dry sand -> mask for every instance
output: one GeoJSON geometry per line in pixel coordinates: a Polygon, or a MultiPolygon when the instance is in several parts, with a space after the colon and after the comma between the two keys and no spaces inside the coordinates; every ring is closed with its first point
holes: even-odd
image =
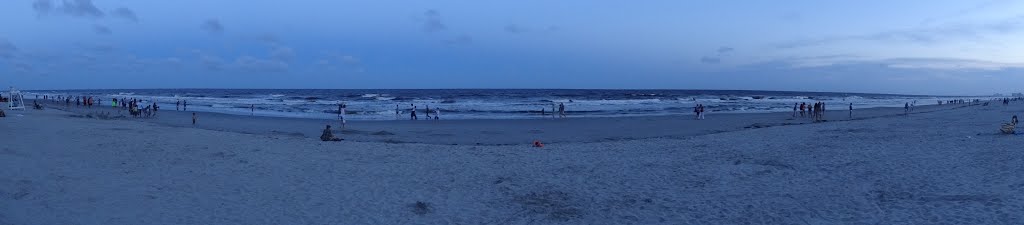
{"type": "Polygon", "coordinates": [[[1024,103],[1008,106],[944,106],[918,107],[917,113],[901,117],[902,109],[874,109],[855,112],[859,119],[846,121],[846,110],[829,111],[831,122],[807,124],[807,119],[791,119],[788,113],[708,115],[708,120],[666,117],[550,120],[381,121],[349,123],[348,141],[327,143],[315,140],[326,121],[200,114],[200,126],[192,127],[186,113],[162,112],[158,119],[96,119],[57,110],[10,112],[0,122],[0,224],[746,224],[1024,224],[1024,136],[998,135],[999,124],[1024,111],[1024,103]],[[549,142],[545,148],[528,147],[534,138],[549,142]],[[381,130],[393,135],[377,135],[381,130]]]}

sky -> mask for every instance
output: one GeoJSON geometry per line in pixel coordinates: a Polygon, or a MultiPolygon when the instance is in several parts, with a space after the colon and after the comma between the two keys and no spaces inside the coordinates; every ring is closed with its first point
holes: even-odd
{"type": "Polygon", "coordinates": [[[807,0],[773,1],[693,1],[671,0],[628,1],[580,0],[452,1],[247,0],[186,0],[164,1],[115,0],[7,0],[0,2],[0,84],[27,89],[223,88],[320,88],[329,89],[486,88],[700,89],[816,91],[951,95],[977,95],[1024,91],[1024,1],[907,0],[903,1],[829,1],[807,0]]]}

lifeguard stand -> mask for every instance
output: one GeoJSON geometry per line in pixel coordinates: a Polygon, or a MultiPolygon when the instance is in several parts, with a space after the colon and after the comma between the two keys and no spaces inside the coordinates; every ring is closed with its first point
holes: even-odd
{"type": "Polygon", "coordinates": [[[16,90],[16,89],[12,87],[10,88],[8,104],[10,110],[23,110],[25,109],[24,98],[20,91],[16,90]]]}

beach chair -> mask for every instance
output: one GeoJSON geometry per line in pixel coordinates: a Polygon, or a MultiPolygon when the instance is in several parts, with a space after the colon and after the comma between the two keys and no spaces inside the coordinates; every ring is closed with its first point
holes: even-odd
{"type": "Polygon", "coordinates": [[[1015,132],[1015,125],[1011,123],[1004,123],[1001,128],[1000,131],[1004,134],[1014,134],[1015,132]]]}

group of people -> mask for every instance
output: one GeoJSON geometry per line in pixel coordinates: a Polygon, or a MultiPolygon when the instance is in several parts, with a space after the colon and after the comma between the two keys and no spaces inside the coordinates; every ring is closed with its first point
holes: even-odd
{"type": "MultiPolygon", "coordinates": [[[[554,118],[567,118],[566,108],[564,104],[565,103],[554,104],[553,102],[551,105],[551,117],[554,118]]],[[[547,113],[545,108],[541,106],[541,115],[542,117],[546,117],[547,113]]]]}
{"type": "MultiPolygon", "coordinates": [[[[825,102],[817,102],[812,104],[808,104],[804,102],[799,103],[794,103],[793,112],[793,117],[796,117],[798,109],[800,117],[806,117],[810,116],[814,122],[819,122],[824,120],[824,113],[826,110],[825,102]]],[[[852,102],[850,108],[850,117],[852,117],[852,102]]]]}
{"type": "MultiPolygon", "coordinates": [[[[440,115],[439,117],[441,111],[440,108],[436,108],[433,110],[430,109],[429,105],[426,105],[426,109],[424,111],[427,120],[433,119],[434,120],[440,120],[440,115]],[[431,117],[431,112],[433,112],[433,117],[431,117]]],[[[409,113],[410,111],[410,120],[418,120],[419,118],[417,114],[418,108],[415,104],[410,104],[409,113]]],[[[396,103],[395,112],[396,118],[399,118],[401,116],[402,112],[399,105],[396,103]]]]}
{"type": "Polygon", "coordinates": [[[133,98],[129,99],[125,98],[118,99],[113,97],[112,102],[112,107],[116,109],[120,106],[121,108],[129,111],[130,115],[137,118],[140,117],[150,117],[155,116],[157,111],[159,110],[159,106],[154,102],[150,104],[143,104],[142,100],[133,98]]]}
{"type": "Polygon", "coordinates": [[[700,120],[705,119],[705,115],[704,117],[705,111],[705,106],[702,104],[698,104],[694,107],[695,119],[700,120]]]}
{"type": "Polygon", "coordinates": [[[178,100],[176,103],[176,111],[187,111],[187,107],[188,105],[186,100],[178,100]]]}

